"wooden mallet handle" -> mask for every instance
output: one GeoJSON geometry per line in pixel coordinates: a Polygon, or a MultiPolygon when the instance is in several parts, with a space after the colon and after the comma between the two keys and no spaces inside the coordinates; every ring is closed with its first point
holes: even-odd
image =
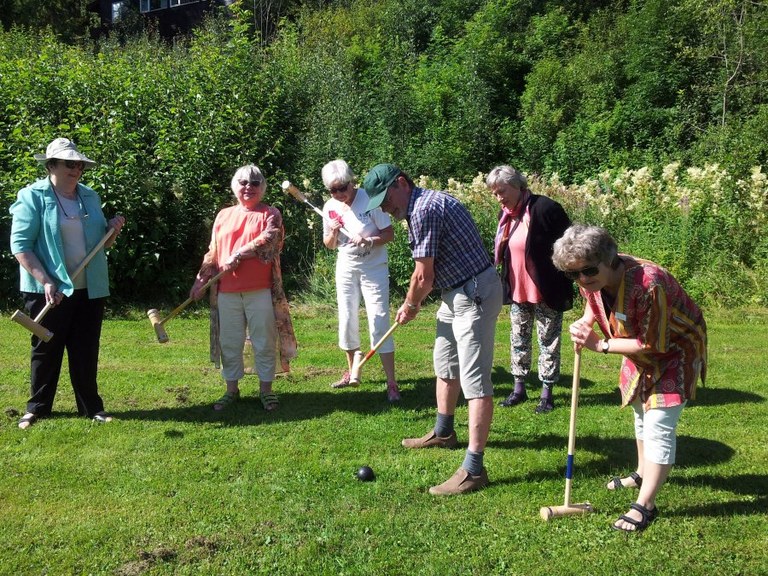
{"type": "MultiPolygon", "coordinates": [[[[306,204],[314,210],[321,218],[326,219],[326,217],[322,210],[312,204],[300,190],[288,180],[282,182],[282,189],[296,199],[306,204]]],[[[342,225],[339,230],[349,238],[352,238],[352,236],[342,225]]]]}
{"type": "MultiPolygon", "coordinates": [[[[33,320],[18,310],[11,316],[12,320],[18,323],[26,328],[46,343],[53,337],[53,333],[39,323],[54,305],[48,301],[46,304],[33,320]]],[[[93,258],[103,247],[115,232],[115,228],[109,228],[107,232],[85,257],[70,275],[70,279],[75,280],[93,258]]]]}

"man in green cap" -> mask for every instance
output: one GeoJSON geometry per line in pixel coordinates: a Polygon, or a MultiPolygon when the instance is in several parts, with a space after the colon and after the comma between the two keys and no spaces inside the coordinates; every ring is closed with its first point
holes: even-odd
{"type": "Polygon", "coordinates": [[[469,212],[458,200],[444,192],[416,187],[408,176],[393,164],[378,164],[368,173],[362,185],[369,197],[368,211],[379,207],[397,219],[405,219],[408,225],[409,243],[415,264],[405,301],[397,311],[396,322],[405,324],[414,319],[420,310],[421,303],[433,289],[439,289],[442,303],[437,313],[437,324],[433,358],[436,377],[437,418],[435,428],[422,437],[404,439],[401,444],[408,448],[454,448],[458,444],[454,427],[454,415],[459,393],[463,392],[469,407],[469,443],[462,466],[446,482],[430,488],[430,494],[455,495],[480,489],[489,484],[483,458],[493,413],[493,388],[491,380],[496,323],[502,306],[502,290],[500,280],[469,212]]]}

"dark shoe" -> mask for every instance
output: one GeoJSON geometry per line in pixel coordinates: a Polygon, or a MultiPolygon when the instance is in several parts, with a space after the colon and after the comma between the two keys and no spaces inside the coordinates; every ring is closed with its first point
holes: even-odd
{"type": "Polygon", "coordinates": [[[474,476],[464,469],[460,467],[449,479],[440,485],[434,486],[429,489],[429,494],[443,496],[463,494],[481,489],[487,486],[489,482],[486,469],[483,468],[481,474],[474,476]]]}
{"type": "Polygon", "coordinates": [[[525,402],[528,398],[526,392],[520,393],[512,392],[505,400],[500,402],[498,406],[505,407],[512,407],[525,402]]]}
{"type": "Polygon", "coordinates": [[[451,449],[457,447],[458,443],[455,431],[452,431],[450,435],[446,437],[440,437],[435,434],[434,429],[421,438],[407,438],[402,440],[402,446],[413,449],[430,448],[434,447],[451,449]]]}
{"type": "Polygon", "coordinates": [[[621,478],[617,477],[613,477],[606,487],[610,490],[615,490],[625,488],[640,488],[642,484],[642,478],[637,472],[633,472],[627,477],[634,481],[634,485],[624,485],[621,478]]]}
{"type": "Polygon", "coordinates": [[[628,532],[640,532],[649,526],[658,516],[658,508],[655,506],[653,510],[649,510],[645,507],[637,503],[632,503],[629,507],[641,514],[641,520],[636,520],[626,515],[621,515],[617,521],[622,520],[633,526],[633,528],[629,529],[617,526],[616,523],[612,524],[612,529],[628,532]]]}
{"type": "Polygon", "coordinates": [[[554,402],[550,397],[549,399],[541,398],[539,402],[534,411],[537,414],[542,414],[550,412],[554,409],[554,402]]]}
{"type": "Polygon", "coordinates": [[[20,429],[25,430],[29,428],[36,422],[38,418],[36,414],[27,412],[22,417],[19,421],[18,426],[20,429]]]}
{"type": "Polygon", "coordinates": [[[102,411],[95,414],[92,421],[99,423],[108,423],[112,421],[113,417],[107,413],[102,411]]]}

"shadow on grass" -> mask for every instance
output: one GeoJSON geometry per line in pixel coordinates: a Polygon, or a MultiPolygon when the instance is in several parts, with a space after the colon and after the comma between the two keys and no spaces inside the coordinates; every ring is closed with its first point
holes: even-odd
{"type": "MultiPolygon", "coordinates": [[[[633,438],[608,438],[596,436],[583,436],[578,438],[575,459],[575,465],[580,474],[590,477],[605,477],[607,481],[623,463],[628,471],[634,470],[636,459],[636,446],[633,438]],[[579,453],[590,452],[601,456],[601,460],[592,460],[582,465],[579,460],[579,453]]],[[[729,461],[736,453],[729,445],[708,439],[686,436],[678,436],[678,455],[676,468],[694,468],[698,466],[708,466],[729,461]]],[[[525,449],[539,451],[549,451],[559,448],[563,450],[563,465],[555,469],[530,473],[525,476],[526,481],[547,481],[564,477],[568,441],[566,436],[547,434],[528,441],[489,441],[487,447],[502,449],[525,449]]],[[[514,479],[506,480],[501,479],[500,483],[517,483],[514,479]]]]}
{"type": "MultiPolygon", "coordinates": [[[[384,411],[401,407],[411,410],[434,410],[434,379],[415,379],[411,380],[400,380],[401,387],[409,387],[403,394],[404,399],[399,403],[389,404],[383,384],[374,390],[371,385],[364,384],[360,389],[339,391],[331,390],[326,391],[292,392],[280,393],[278,381],[274,386],[280,402],[279,410],[269,413],[265,411],[256,392],[248,385],[241,385],[241,399],[222,411],[214,411],[212,407],[217,397],[212,396],[209,401],[202,404],[183,404],[178,406],[143,409],[132,409],[111,412],[120,420],[158,421],[169,422],[198,422],[217,423],[224,427],[261,425],[305,420],[323,417],[336,412],[353,412],[366,415],[378,414],[384,411]]],[[[177,394],[177,389],[167,389],[168,394],[177,394]]]]}
{"type": "Polygon", "coordinates": [[[670,483],[694,486],[704,486],[718,491],[729,492],[749,497],[749,501],[745,499],[695,505],[676,510],[679,515],[700,516],[712,516],[717,517],[760,513],[763,514],[768,513],[768,479],[765,475],[755,474],[746,474],[726,477],[704,474],[686,478],[670,478],[670,483]]]}

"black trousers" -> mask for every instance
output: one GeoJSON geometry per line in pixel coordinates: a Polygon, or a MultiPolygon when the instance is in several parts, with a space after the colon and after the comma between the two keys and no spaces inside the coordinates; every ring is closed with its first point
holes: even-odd
{"type": "MultiPolygon", "coordinates": [[[[89,299],[87,289],[76,290],[71,297],[65,297],[60,304],[50,310],[41,323],[55,335],[46,343],[33,335],[31,339],[31,394],[26,410],[41,417],[51,414],[59,379],[65,350],[68,358],[70,380],[74,391],[78,414],[89,417],[104,410],[103,402],[98,392],[97,377],[100,338],[105,306],[105,298],[89,299]]],[[[26,313],[32,318],[45,306],[44,294],[23,293],[26,313]]]]}

